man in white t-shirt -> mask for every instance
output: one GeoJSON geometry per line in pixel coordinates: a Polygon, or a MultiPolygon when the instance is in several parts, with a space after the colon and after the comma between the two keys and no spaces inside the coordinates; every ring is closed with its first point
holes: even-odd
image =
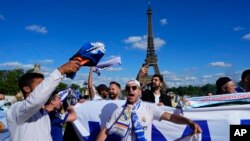
{"type": "Polygon", "coordinates": [[[134,140],[148,141],[152,140],[151,134],[152,130],[152,124],[153,120],[166,120],[174,123],[181,124],[188,124],[194,129],[194,133],[201,133],[202,131],[199,125],[188,119],[182,116],[169,113],[162,110],[158,107],[154,105],[144,102],[140,100],[141,94],[141,88],[140,83],[136,80],[131,80],[126,83],[126,87],[127,101],[125,105],[115,110],[111,117],[111,119],[107,122],[106,126],[102,129],[97,138],[98,141],[104,141],[108,135],[113,134],[120,136],[121,140],[126,141],[136,141],[134,140]]]}

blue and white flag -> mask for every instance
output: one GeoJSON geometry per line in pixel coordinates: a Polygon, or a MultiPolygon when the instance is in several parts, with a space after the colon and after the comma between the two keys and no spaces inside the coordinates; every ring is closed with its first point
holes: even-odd
{"type": "Polygon", "coordinates": [[[66,89],[62,91],[61,90],[58,94],[60,97],[61,101],[64,101],[65,99],[72,90],[73,89],[69,88],[67,89],[66,89]]]}
{"type": "MultiPolygon", "coordinates": [[[[153,121],[152,134],[152,141],[172,141],[176,140],[183,141],[199,140],[206,141],[220,141],[224,140],[228,141],[230,136],[230,125],[250,125],[250,104],[246,104],[242,105],[238,105],[220,106],[215,107],[195,108],[188,110],[184,110],[184,116],[190,119],[199,124],[203,131],[201,134],[196,134],[192,136],[192,130],[189,126],[185,125],[181,125],[166,121],[153,121]]],[[[115,109],[122,106],[127,101],[123,100],[103,100],[99,101],[88,101],[84,103],[79,103],[75,105],[75,109],[77,114],[77,120],[74,124],[75,129],[77,132],[80,140],[90,141],[94,141],[99,133],[102,127],[104,127],[106,123],[115,109]]],[[[174,113],[175,109],[170,107],[164,106],[160,106],[158,107],[169,113],[174,113]]]]}
{"type": "MultiPolygon", "coordinates": [[[[81,65],[84,66],[96,66],[105,53],[105,46],[104,44],[99,42],[94,42],[96,43],[87,43],[83,45],[79,51],[70,58],[70,60],[76,60],[74,59],[81,61],[81,65]]],[[[67,74],[67,77],[70,77],[72,79],[74,78],[76,73],[70,73],[72,74],[67,74]]]]}
{"type": "Polygon", "coordinates": [[[0,108],[3,107],[6,101],[4,100],[0,100],[0,108]]]}
{"type": "Polygon", "coordinates": [[[0,100],[0,103],[2,103],[0,106],[0,141],[9,141],[10,135],[9,131],[8,130],[6,118],[7,111],[7,107],[5,105],[4,107],[5,100],[0,100]]]}
{"type": "Polygon", "coordinates": [[[108,68],[112,66],[112,65],[116,65],[117,64],[121,65],[121,57],[117,57],[113,58],[104,62],[98,63],[94,69],[93,68],[93,72],[97,73],[99,77],[100,73],[100,70],[103,70],[108,68]]]}

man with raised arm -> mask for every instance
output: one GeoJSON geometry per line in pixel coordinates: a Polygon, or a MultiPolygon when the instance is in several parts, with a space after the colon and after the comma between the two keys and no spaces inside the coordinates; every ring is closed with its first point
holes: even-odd
{"type": "Polygon", "coordinates": [[[151,135],[152,130],[152,126],[153,120],[166,120],[178,124],[185,124],[189,125],[193,129],[193,133],[201,133],[202,131],[199,125],[187,118],[183,116],[177,115],[172,114],[164,111],[157,106],[140,100],[141,94],[141,88],[140,83],[136,80],[131,80],[126,83],[126,90],[127,100],[125,104],[121,107],[115,110],[104,128],[102,129],[97,138],[97,141],[104,141],[108,135],[115,134],[120,137],[120,140],[125,141],[151,141],[152,139],[151,135]]]}
{"type": "Polygon", "coordinates": [[[25,98],[24,100],[14,103],[10,108],[7,113],[7,122],[11,137],[11,141],[50,141],[52,140],[50,132],[51,128],[49,116],[47,112],[43,108],[44,105],[49,98],[51,94],[56,88],[63,79],[64,74],[72,73],[78,71],[81,65],[79,61],[75,60],[71,60],[52,72],[45,80],[43,75],[39,73],[26,73],[20,78],[18,83],[19,87],[23,94],[25,98]]]}

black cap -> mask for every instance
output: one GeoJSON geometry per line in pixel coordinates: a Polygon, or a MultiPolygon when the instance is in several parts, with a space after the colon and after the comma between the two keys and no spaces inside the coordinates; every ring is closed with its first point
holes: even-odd
{"type": "Polygon", "coordinates": [[[108,91],[110,89],[104,84],[99,84],[101,85],[97,86],[97,90],[99,94],[100,92],[106,90],[104,91],[108,91]]]}
{"type": "Polygon", "coordinates": [[[228,82],[231,81],[233,81],[228,77],[221,77],[216,81],[216,85],[217,89],[219,89],[228,82]]]}

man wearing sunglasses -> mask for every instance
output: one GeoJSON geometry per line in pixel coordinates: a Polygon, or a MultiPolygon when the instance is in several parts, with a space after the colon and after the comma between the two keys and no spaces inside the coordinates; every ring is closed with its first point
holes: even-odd
{"type": "MultiPolygon", "coordinates": [[[[150,87],[150,91],[149,88],[142,92],[142,98],[140,98],[144,101],[155,103],[159,106],[163,105],[172,107],[171,100],[172,99],[168,96],[167,96],[165,92],[161,90],[163,83],[163,77],[159,74],[154,74],[151,79],[150,87]]],[[[137,80],[140,80],[142,76],[143,76],[148,73],[148,67],[149,66],[145,65],[140,70],[137,76],[137,80]]]]}
{"type": "Polygon", "coordinates": [[[199,125],[189,119],[179,115],[175,115],[164,111],[158,107],[156,105],[144,102],[140,100],[141,96],[141,88],[140,83],[136,80],[131,80],[126,83],[126,88],[127,100],[125,104],[121,107],[116,109],[109,120],[104,128],[102,129],[97,138],[97,141],[104,141],[108,135],[115,134],[120,138],[117,140],[128,141],[133,141],[137,140],[144,141],[152,141],[151,131],[152,133],[152,124],[153,120],[166,120],[174,123],[181,124],[185,124],[190,125],[193,130],[193,133],[201,133],[202,131],[199,125]]]}

